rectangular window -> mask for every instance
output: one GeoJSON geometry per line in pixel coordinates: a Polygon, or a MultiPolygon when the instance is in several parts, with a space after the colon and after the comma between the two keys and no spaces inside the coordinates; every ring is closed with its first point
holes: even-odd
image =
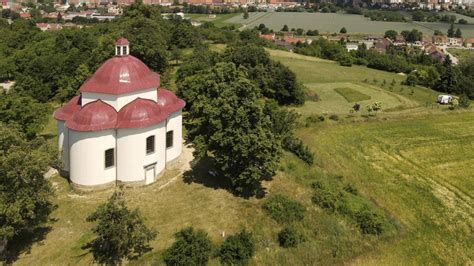
{"type": "Polygon", "coordinates": [[[155,136],[150,136],[146,138],[146,154],[149,154],[155,152],[155,136]]]}
{"type": "Polygon", "coordinates": [[[116,55],[120,55],[120,48],[118,45],[116,48],[116,55]]]}
{"type": "Polygon", "coordinates": [[[173,131],[168,131],[166,134],[166,148],[169,148],[173,146],[173,131]]]}
{"type": "Polygon", "coordinates": [[[114,165],[114,150],[113,148],[105,151],[105,168],[113,167],[114,165]]]}
{"type": "Polygon", "coordinates": [[[122,48],[122,55],[127,55],[127,48],[128,47],[124,46],[122,48]]]}

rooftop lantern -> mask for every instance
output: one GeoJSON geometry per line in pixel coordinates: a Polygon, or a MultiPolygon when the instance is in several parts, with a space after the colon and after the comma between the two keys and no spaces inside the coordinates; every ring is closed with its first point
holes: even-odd
{"type": "Polygon", "coordinates": [[[116,56],[125,56],[129,55],[129,42],[128,40],[124,38],[121,38],[116,41],[116,56]]]}

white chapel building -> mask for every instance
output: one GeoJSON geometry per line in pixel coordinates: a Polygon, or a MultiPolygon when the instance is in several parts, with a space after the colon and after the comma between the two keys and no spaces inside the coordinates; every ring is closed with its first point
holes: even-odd
{"type": "Polygon", "coordinates": [[[54,117],[57,121],[59,147],[64,170],[74,187],[87,190],[108,187],[120,183],[132,185],[145,185],[155,182],[168,164],[179,157],[182,151],[182,112],[185,102],[169,91],[160,87],[160,75],[152,71],[140,60],[129,54],[129,41],[121,37],[116,43],[116,55],[105,62],[80,88],[80,96],[75,96],[66,104],[55,111],[54,117]]]}

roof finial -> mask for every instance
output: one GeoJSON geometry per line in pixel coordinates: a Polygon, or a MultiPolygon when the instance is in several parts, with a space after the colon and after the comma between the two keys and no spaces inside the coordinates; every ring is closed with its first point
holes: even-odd
{"type": "Polygon", "coordinates": [[[124,38],[121,38],[116,41],[116,56],[125,56],[129,55],[129,42],[128,40],[124,38]]]}

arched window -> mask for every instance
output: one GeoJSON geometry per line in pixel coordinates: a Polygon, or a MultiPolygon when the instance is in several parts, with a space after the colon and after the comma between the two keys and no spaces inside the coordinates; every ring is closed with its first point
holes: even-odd
{"type": "Polygon", "coordinates": [[[146,154],[154,153],[155,151],[155,136],[150,136],[146,138],[146,154]]]}
{"type": "Polygon", "coordinates": [[[105,168],[113,167],[114,165],[115,160],[114,159],[114,150],[113,148],[105,151],[105,168]]]}

